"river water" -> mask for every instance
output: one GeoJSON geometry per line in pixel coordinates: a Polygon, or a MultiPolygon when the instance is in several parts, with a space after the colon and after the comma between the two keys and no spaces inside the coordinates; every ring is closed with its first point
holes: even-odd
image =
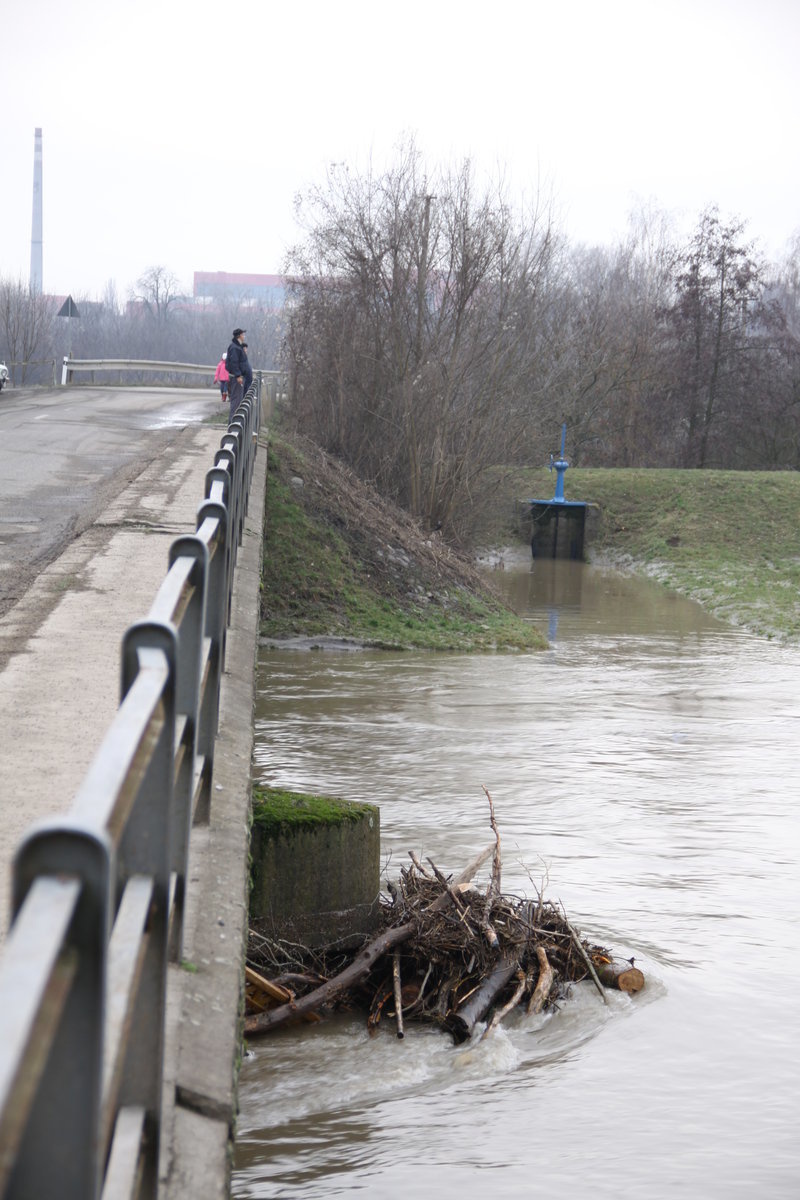
{"type": "Polygon", "coordinates": [[[800,1196],[800,983],[798,763],[800,652],[718,624],[691,603],[650,584],[578,564],[521,561],[496,576],[517,608],[549,635],[550,649],[534,654],[472,656],[392,653],[263,652],[260,668],[256,777],[264,783],[379,803],[387,876],[394,879],[411,848],[453,873],[492,840],[483,785],[492,793],[503,844],[503,891],[560,900],[583,935],[636,959],[648,983],[636,998],[610,992],[607,1008],[590,984],[578,985],[559,1011],[533,1018],[515,1016],[480,1044],[456,1047],[440,1032],[411,1026],[402,1043],[387,1028],[370,1040],[362,1022],[346,1018],[257,1040],[242,1068],[233,1194],[238,1197],[436,1196],[438,1200],[495,1199],[572,1193],[597,1197],[787,1198],[800,1196]]]}

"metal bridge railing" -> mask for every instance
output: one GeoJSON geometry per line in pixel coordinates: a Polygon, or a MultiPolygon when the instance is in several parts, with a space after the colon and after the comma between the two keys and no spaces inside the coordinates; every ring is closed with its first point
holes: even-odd
{"type": "Polygon", "coordinates": [[[14,864],[11,929],[0,959],[0,1197],[56,1197],[71,1200],[157,1195],[168,961],[180,962],[192,824],[208,822],[221,681],[237,548],[241,541],[260,422],[260,395],[254,386],[235,413],[208,473],[195,534],[178,538],[171,546],[168,571],[146,618],[127,629],[122,644],[122,697],[119,709],[78,792],[70,816],[34,827],[19,845],[14,864]]]}

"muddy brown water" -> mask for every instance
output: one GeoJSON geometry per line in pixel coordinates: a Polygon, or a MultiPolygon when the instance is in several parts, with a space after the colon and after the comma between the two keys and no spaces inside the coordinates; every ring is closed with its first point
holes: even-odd
{"type": "Polygon", "coordinates": [[[361,1021],[340,1017],[317,1029],[287,1030],[253,1043],[242,1070],[233,1192],[238,1197],[433,1196],[441,1200],[571,1194],[599,1197],[797,1197],[799,1172],[800,986],[798,750],[800,727],[800,652],[720,625],[691,603],[649,584],[577,564],[530,563],[523,557],[496,577],[520,611],[549,634],[550,648],[543,653],[501,656],[264,651],[261,659],[256,776],[265,783],[380,803],[387,874],[394,878],[411,848],[455,871],[490,840],[483,784],[493,795],[503,841],[504,891],[532,895],[542,885],[586,935],[635,959],[647,977],[646,990],[633,999],[611,992],[608,1008],[590,986],[580,984],[558,1010],[535,1018],[516,1016],[485,1041],[458,1048],[436,1031],[412,1027],[401,1043],[386,1028],[371,1041],[361,1021]]]}

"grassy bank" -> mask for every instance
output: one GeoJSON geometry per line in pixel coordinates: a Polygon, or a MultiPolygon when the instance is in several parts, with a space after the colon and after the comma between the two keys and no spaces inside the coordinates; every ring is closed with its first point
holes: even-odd
{"type": "Polygon", "coordinates": [[[338,637],[390,649],[416,648],[469,651],[541,648],[545,643],[539,632],[510,612],[491,591],[470,560],[455,553],[436,535],[426,535],[415,523],[310,444],[274,439],[271,444],[267,491],[267,522],[261,610],[263,636],[277,640],[289,637],[338,637]]]}
{"type": "MultiPolygon", "coordinates": [[[[600,507],[600,520],[588,549],[590,556],[649,576],[698,601],[714,615],[768,637],[800,638],[800,473],[655,470],[588,470],[571,468],[565,478],[567,498],[584,500],[600,507]]],[[[519,471],[504,483],[494,510],[481,530],[481,540],[488,545],[501,543],[515,499],[553,496],[555,477],[548,470],[519,471]]]]}
{"type": "MultiPolygon", "coordinates": [[[[535,648],[543,644],[540,633],[508,612],[470,561],[449,549],[437,535],[426,535],[408,518],[309,443],[275,439],[271,445],[261,631],[270,638],[334,636],[383,647],[470,650],[535,648]]],[[[800,639],[800,473],[571,468],[566,477],[566,496],[598,506],[587,547],[589,557],[649,577],[700,602],[713,615],[768,637],[800,639]]],[[[544,468],[507,472],[475,535],[480,547],[500,547],[515,538],[514,504],[529,497],[552,497],[556,477],[544,468]]]]}

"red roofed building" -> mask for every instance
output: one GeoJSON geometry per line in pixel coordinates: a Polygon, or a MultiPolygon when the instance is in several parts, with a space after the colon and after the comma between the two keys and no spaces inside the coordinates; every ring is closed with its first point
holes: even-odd
{"type": "Polygon", "coordinates": [[[213,272],[196,271],[194,275],[193,294],[195,299],[224,297],[233,299],[266,302],[276,307],[282,307],[285,300],[286,279],[282,276],[247,273],[213,272]]]}

